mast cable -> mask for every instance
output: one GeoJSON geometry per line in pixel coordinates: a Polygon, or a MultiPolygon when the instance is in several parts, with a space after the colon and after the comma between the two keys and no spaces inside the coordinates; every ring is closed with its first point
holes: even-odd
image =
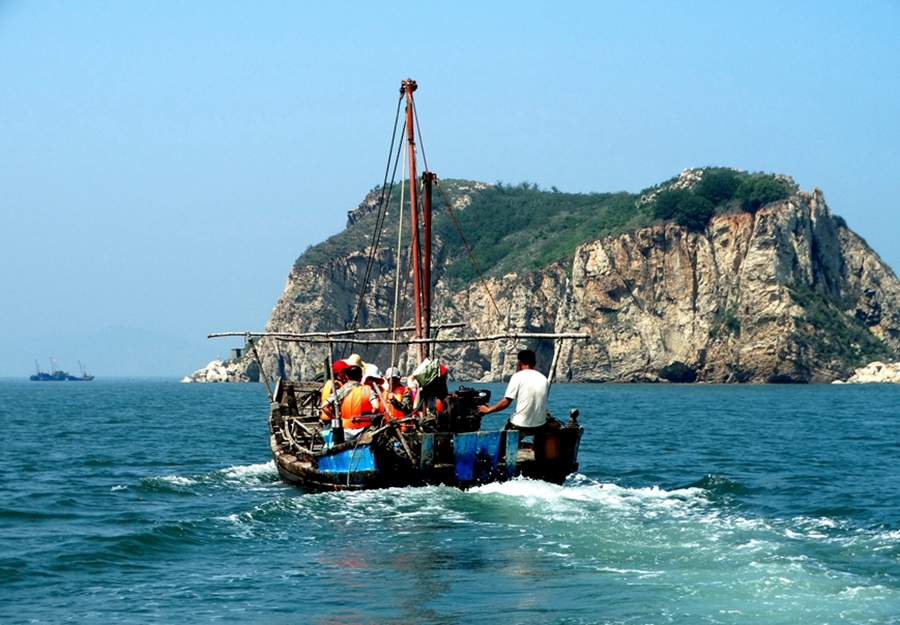
{"type": "Polygon", "coordinates": [[[419,139],[419,145],[422,155],[424,169],[426,172],[430,171],[428,168],[426,154],[425,155],[424,142],[422,136],[421,126],[418,119],[417,113],[417,109],[413,101],[413,114],[415,118],[416,130],[417,128],[419,139]]]}
{"type": "Polygon", "coordinates": [[[449,201],[446,196],[438,178],[435,178],[435,181],[449,213],[457,229],[466,250],[479,276],[481,282],[496,312],[504,330],[509,332],[509,328],[488,286],[485,278],[465,237],[449,201]]]}
{"type": "MultiPolygon", "coordinates": [[[[497,305],[475,258],[464,236],[458,221],[444,192],[440,184],[440,180],[435,176],[435,181],[437,185],[448,211],[452,218],[475,269],[478,273],[479,277],[504,329],[508,331],[509,329],[504,317],[500,311],[497,305]]],[[[417,114],[417,108],[413,105],[413,115],[414,113],[419,139],[419,145],[422,155],[425,171],[430,171],[427,164],[427,160],[421,128],[417,114]]]]}
{"type": "MultiPolygon", "coordinates": [[[[360,289],[354,314],[350,327],[353,330],[357,329],[368,283],[380,240],[385,216],[391,193],[388,189],[393,190],[394,177],[389,188],[387,184],[388,178],[391,167],[391,162],[397,137],[397,129],[401,105],[403,100],[402,95],[398,101],[390,149],[385,172],[378,212],[365,273],[360,285],[360,289]]],[[[397,165],[395,159],[394,168],[394,176],[397,165]]],[[[397,158],[399,158],[400,150],[398,145],[397,158]]],[[[352,343],[345,346],[343,353],[352,343]]]]}
{"type": "MultiPolygon", "coordinates": [[[[399,293],[400,277],[402,266],[401,256],[402,252],[402,229],[404,218],[403,206],[405,191],[406,165],[406,160],[405,158],[401,175],[401,193],[399,197],[398,220],[398,228],[396,262],[395,291],[393,313],[393,327],[398,327],[400,322],[398,318],[399,304],[399,293]]],[[[397,346],[393,345],[391,355],[391,366],[395,366],[397,362],[396,358],[397,346]]],[[[396,331],[394,331],[392,338],[396,340],[396,331]]]]}
{"type": "Polygon", "coordinates": [[[405,276],[402,293],[400,300],[400,310],[399,317],[402,321],[405,315],[405,307],[408,300],[408,296],[409,288],[412,277],[412,247],[410,246],[407,256],[407,271],[405,272],[405,276]]]}
{"type": "MultiPolygon", "coordinates": [[[[504,317],[496,303],[470,247],[467,242],[463,233],[460,225],[440,184],[440,180],[435,175],[435,181],[437,185],[449,213],[452,218],[474,267],[478,274],[481,282],[497,314],[503,329],[508,332],[509,328],[504,317]]],[[[430,171],[427,164],[427,160],[421,128],[417,114],[417,108],[414,102],[414,98],[410,97],[413,101],[413,112],[419,139],[419,148],[422,155],[425,172],[430,171]]]]}

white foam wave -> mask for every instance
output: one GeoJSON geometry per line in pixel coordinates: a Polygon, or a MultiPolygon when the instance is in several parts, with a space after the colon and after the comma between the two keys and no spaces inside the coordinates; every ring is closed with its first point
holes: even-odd
{"type": "Polygon", "coordinates": [[[268,462],[241,466],[232,466],[222,470],[222,474],[227,478],[241,481],[248,480],[256,480],[259,478],[268,478],[277,477],[277,471],[273,460],[268,462]]]}
{"type": "Polygon", "coordinates": [[[580,480],[570,485],[560,486],[544,482],[526,479],[517,479],[507,482],[489,484],[472,489],[472,493],[483,495],[500,495],[519,502],[527,507],[538,507],[542,509],[592,507],[598,505],[606,508],[624,510],[639,508],[646,510],[666,510],[676,515],[679,510],[686,510],[709,505],[702,488],[691,488],[668,490],[662,489],[657,486],[638,488],[629,488],[610,483],[603,483],[587,480],[580,480]]]}
{"type": "Polygon", "coordinates": [[[184,490],[199,486],[214,486],[226,483],[249,485],[264,483],[277,480],[277,473],[273,460],[265,463],[246,465],[235,465],[222,469],[214,470],[204,474],[184,475],[172,475],[143,478],[141,482],[149,485],[158,484],[177,490],[184,490]]]}
{"type": "Polygon", "coordinates": [[[256,534],[254,530],[255,525],[254,518],[254,512],[244,512],[242,513],[233,513],[224,517],[220,517],[220,520],[227,522],[233,529],[232,535],[236,538],[243,540],[247,540],[255,538],[256,534]]]}
{"type": "MultiPolygon", "coordinates": [[[[352,519],[356,523],[364,525],[394,520],[414,526],[471,524],[493,524],[493,515],[481,515],[486,506],[506,508],[505,524],[514,525],[538,517],[545,520],[590,525],[599,522],[608,523],[628,519],[637,522],[644,518],[681,519],[690,516],[698,520],[709,513],[710,503],[700,488],[666,490],[658,487],[628,488],[609,483],[602,483],[582,477],[572,480],[563,486],[527,479],[488,484],[463,491],[448,487],[402,488],[367,491],[316,494],[290,498],[295,514],[321,518],[352,519]]],[[[256,470],[265,474],[265,465],[256,465],[256,470]]]]}
{"type": "Polygon", "coordinates": [[[174,486],[183,486],[195,484],[199,481],[195,477],[172,475],[170,476],[163,476],[155,478],[157,481],[174,486]]]}
{"type": "MultiPolygon", "coordinates": [[[[484,485],[463,491],[448,487],[401,488],[367,491],[312,494],[299,493],[277,501],[284,514],[326,526],[348,523],[359,529],[370,528],[408,534],[455,526],[503,525],[511,531],[524,531],[551,555],[568,559],[573,541],[583,549],[585,544],[651,544],[660,549],[678,551],[677,557],[687,559],[701,553],[714,558],[725,554],[740,555],[741,561],[769,563],[774,560],[789,567],[788,546],[812,541],[842,549],[858,543],[860,550],[897,549],[899,530],[852,531],[830,518],[803,518],[783,519],[748,516],[737,507],[723,506],[707,496],[709,491],[698,487],[667,489],[656,486],[628,487],[575,475],[562,486],[526,479],[484,485]]],[[[260,479],[277,479],[273,462],[222,469],[220,478],[258,484],[260,479]]],[[[273,511],[271,502],[262,509],[229,520],[236,524],[252,524],[273,511]]]]}

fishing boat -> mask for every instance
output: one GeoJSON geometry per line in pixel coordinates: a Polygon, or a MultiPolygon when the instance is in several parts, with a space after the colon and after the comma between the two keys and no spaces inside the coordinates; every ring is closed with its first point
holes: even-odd
{"type": "Polygon", "coordinates": [[[36,373],[30,376],[30,381],[65,381],[69,378],[67,372],[57,370],[55,365],[56,361],[51,358],[51,369],[49,373],[41,370],[37,361],[35,361],[36,373]]]}
{"type": "Polygon", "coordinates": [[[56,370],[56,360],[51,358],[51,372],[47,372],[41,371],[40,367],[35,360],[36,369],[36,373],[30,376],[30,381],[90,381],[94,379],[94,375],[89,375],[79,360],[79,366],[81,370],[81,376],[70,375],[67,371],[56,370]]]}
{"type": "MultiPolygon", "coordinates": [[[[462,386],[452,393],[447,389],[445,372],[431,350],[437,343],[456,342],[551,340],[558,341],[589,338],[584,334],[514,332],[507,329],[487,336],[437,337],[439,331],[466,324],[431,324],[431,236],[432,186],[439,183],[436,175],[424,168],[420,183],[417,173],[415,80],[402,80],[397,114],[405,100],[405,120],[398,145],[406,147],[409,173],[410,257],[414,323],[382,328],[358,328],[356,315],[348,328],[327,332],[287,333],[263,332],[222,332],[208,337],[243,336],[257,362],[270,402],[269,423],[270,447],[278,473],[284,481],[311,491],[360,490],[375,488],[444,485],[463,488],[522,477],[560,484],[578,468],[578,451],[583,432],[576,409],[571,410],[565,423],[547,414],[547,424],[527,435],[515,429],[482,430],[480,406],[490,402],[490,391],[462,386]],[[322,369],[334,388],[333,362],[348,348],[391,345],[413,351],[419,365],[413,375],[418,390],[415,408],[400,418],[376,419],[356,438],[343,442],[339,415],[327,426],[320,420],[323,382],[278,379],[272,388],[256,345],[261,336],[271,340],[327,344],[329,355],[322,369]]],[[[549,378],[551,385],[560,348],[557,342],[549,378]]],[[[379,236],[372,236],[373,252],[379,236]]],[[[394,189],[393,182],[381,189],[394,189]]],[[[365,293],[365,280],[359,294],[365,293]]]]}
{"type": "Polygon", "coordinates": [[[82,363],[78,360],[79,367],[81,372],[80,376],[67,375],[67,381],[92,381],[94,378],[94,376],[88,374],[86,369],[82,363]]]}

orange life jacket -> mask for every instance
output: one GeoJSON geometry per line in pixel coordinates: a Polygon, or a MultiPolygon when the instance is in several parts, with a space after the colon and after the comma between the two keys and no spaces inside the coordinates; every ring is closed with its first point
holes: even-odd
{"type": "MultiPolygon", "coordinates": [[[[408,413],[397,407],[388,399],[389,405],[387,408],[387,419],[397,419],[397,420],[412,416],[412,412],[408,413]]],[[[400,385],[394,390],[388,392],[389,396],[401,404],[404,399],[404,394],[410,390],[408,387],[400,385]]],[[[407,422],[400,425],[402,432],[408,433],[415,431],[415,423],[411,422],[407,422]]],[[[412,402],[410,400],[410,411],[412,402]]]]}
{"type": "MultiPolygon", "coordinates": [[[[402,403],[404,394],[407,390],[407,387],[401,385],[394,390],[388,391],[389,395],[398,402],[402,403]]],[[[402,410],[394,406],[392,402],[388,407],[388,417],[398,419],[404,418],[407,414],[402,410]]]]}
{"type": "Polygon", "coordinates": [[[373,391],[368,386],[358,385],[350,389],[341,402],[340,413],[343,429],[356,429],[370,426],[378,404],[378,400],[373,391]]]}
{"type": "MultiPolygon", "coordinates": [[[[320,412],[320,420],[325,421],[332,421],[332,414],[324,409],[327,404],[328,400],[333,394],[333,384],[331,379],[327,379],[324,384],[321,391],[320,412]]],[[[340,382],[336,382],[337,388],[340,388],[340,382]]]]}

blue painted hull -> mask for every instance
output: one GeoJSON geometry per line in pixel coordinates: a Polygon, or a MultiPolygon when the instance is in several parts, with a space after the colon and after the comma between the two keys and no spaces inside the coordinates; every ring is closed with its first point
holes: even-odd
{"type": "Polygon", "coordinates": [[[67,374],[63,372],[45,373],[47,372],[39,372],[38,374],[30,376],[30,381],[67,381],[67,374]]]}
{"type": "Polygon", "coordinates": [[[428,433],[409,436],[409,441],[419,451],[410,462],[398,467],[392,458],[385,459],[373,443],[344,446],[316,454],[304,460],[293,454],[275,453],[275,459],[279,472],[285,481],[316,491],[327,490],[348,490],[444,484],[464,488],[475,485],[508,480],[516,476],[519,437],[517,432],[495,431],[481,431],[452,434],[440,434],[428,433]],[[436,453],[436,448],[442,446],[446,449],[436,453]]]}

